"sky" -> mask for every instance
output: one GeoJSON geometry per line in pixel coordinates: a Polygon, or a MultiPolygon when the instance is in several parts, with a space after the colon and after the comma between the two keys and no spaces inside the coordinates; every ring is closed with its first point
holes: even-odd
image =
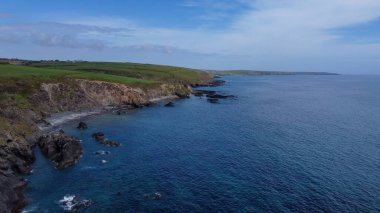
{"type": "Polygon", "coordinates": [[[310,71],[333,72],[345,74],[380,74],[380,0],[32,0],[0,0],[0,57],[31,59],[45,59],[136,62],[181,66],[204,69],[230,70],[235,69],[291,71],[310,71]]]}

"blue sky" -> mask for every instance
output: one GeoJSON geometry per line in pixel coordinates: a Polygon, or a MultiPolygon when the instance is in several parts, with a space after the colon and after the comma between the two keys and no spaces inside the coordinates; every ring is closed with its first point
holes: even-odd
{"type": "Polygon", "coordinates": [[[371,73],[380,74],[380,0],[374,0],[159,0],[32,0],[0,0],[0,57],[13,57],[31,59],[69,59],[107,61],[127,61],[175,65],[208,69],[245,69],[268,70],[321,71],[345,73],[371,73]]]}

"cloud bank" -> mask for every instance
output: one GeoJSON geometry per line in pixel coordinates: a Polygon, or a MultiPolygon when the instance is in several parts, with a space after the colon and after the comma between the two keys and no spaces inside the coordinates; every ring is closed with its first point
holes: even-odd
{"type": "MultiPolygon", "coordinates": [[[[0,41],[5,48],[18,47],[21,54],[27,56],[19,43],[24,43],[27,48],[44,49],[48,54],[40,56],[63,57],[62,53],[71,52],[71,56],[89,60],[107,60],[111,57],[114,61],[123,60],[147,61],[147,57],[153,63],[169,64],[202,68],[219,69],[257,69],[280,70],[315,71],[329,71],[346,73],[361,72],[379,73],[380,57],[380,43],[372,39],[365,42],[353,42],[350,38],[350,28],[378,20],[380,16],[380,0],[331,0],[327,1],[315,0],[260,0],[214,1],[199,1],[193,0],[183,2],[180,6],[187,8],[204,8],[205,13],[204,18],[211,17],[216,13],[220,15],[212,18],[223,17],[237,5],[244,5],[244,12],[234,15],[228,26],[221,28],[204,27],[192,28],[175,28],[144,26],[135,21],[119,17],[69,17],[53,19],[48,22],[13,24],[0,25],[0,41]],[[336,29],[349,29],[344,33],[336,33],[336,29]]],[[[365,34],[360,40],[366,41],[365,34]]]]}

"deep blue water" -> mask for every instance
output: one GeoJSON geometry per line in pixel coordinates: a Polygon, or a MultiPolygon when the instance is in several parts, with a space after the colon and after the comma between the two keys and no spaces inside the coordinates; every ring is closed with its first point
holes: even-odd
{"type": "Polygon", "coordinates": [[[57,203],[65,194],[74,194],[94,200],[93,206],[82,212],[380,212],[380,76],[265,76],[257,77],[235,76],[225,78],[228,82],[225,86],[214,89],[238,96],[237,100],[222,100],[220,104],[210,104],[204,99],[194,97],[176,102],[174,109],[158,106],[130,112],[126,115],[103,114],[85,119],[89,126],[87,131],[77,131],[74,123],[64,126],[65,131],[83,140],[84,156],[76,166],[64,171],[57,171],[37,152],[38,156],[33,175],[28,177],[30,183],[27,194],[30,204],[28,208],[40,212],[57,212],[62,211],[57,203]],[[90,136],[94,131],[103,131],[109,139],[120,141],[124,146],[117,148],[108,148],[97,144],[90,136]],[[145,200],[144,195],[159,192],[164,196],[161,200],[145,200]],[[113,154],[106,156],[97,156],[92,153],[98,150],[110,150],[113,154]],[[102,165],[102,159],[110,161],[102,165]]]}

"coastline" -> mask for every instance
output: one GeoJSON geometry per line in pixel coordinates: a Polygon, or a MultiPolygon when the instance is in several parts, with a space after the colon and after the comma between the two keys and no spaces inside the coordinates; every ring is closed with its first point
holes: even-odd
{"type": "MultiPolygon", "coordinates": [[[[120,109],[123,109],[123,106],[118,106],[114,107],[108,107],[100,108],[92,110],[82,111],[76,112],[72,111],[68,111],[51,114],[50,116],[44,119],[44,124],[38,124],[37,126],[42,133],[43,134],[50,134],[58,131],[60,126],[64,125],[70,122],[80,121],[81,119],[100,114],[116,111],[120,109]]],[[[161,96],[156,98],[152,98],[148,100],[148,102],[153,103],[158,103],[167,100],[174,100],[179,99],[179,97],[175,95],[170,95],[168,96],[161,96]]]]}
{"type": "MultiPolygon", "coordinates": [[[[0,173],[0,212],[20,212],[27,204],[23,192],[27,185],[23,177],[31,173],[35,159],[34,150],[39,144],[41,136],[49,136],[58,131],[62,125],[102,113],[115,113],[119,115],[124,114],[129,110],[147,107],[161,101],[186,98],[192,94],[192,85],[211,85],[214,81],[213,76],[207,73],[191,69],[165,66],[127,63],[121,66],[126,70],[140,68],[144,68],[140,76],[129,76],[128,72],[119,72],[119,64],[111,64],[106,74],[96,73],[99,63],[86,62],[71,64],[81,76],[71,75],[71,72],[62,72],[62,76],[48,68],[53,65],[66,71],[67,62],[54,62],[32,61],[25,66],[3,65],[1,71],[6,74],[1,78],[5,83],[1,85],[3,97],[0,101],[0,159],[2,166],[0,173]],[[85,65],[91,67],[95,70],[84,71],[80,69],[85,65]],[[152,78],[151,71],[158,71],[152,78]],[[180,74],[173,76],[172,71],[180,74]],[[31,77],[30,73],[36,74],[31,77]]],[[[55,142],[48,147],[60,153],[68,151],[59,146],[55,142]]],[[[70,153],[65,153],[65,157],[69,157],[70,153]]],[[[66,142],[63,138],[60,142],[66,142]]]]}

